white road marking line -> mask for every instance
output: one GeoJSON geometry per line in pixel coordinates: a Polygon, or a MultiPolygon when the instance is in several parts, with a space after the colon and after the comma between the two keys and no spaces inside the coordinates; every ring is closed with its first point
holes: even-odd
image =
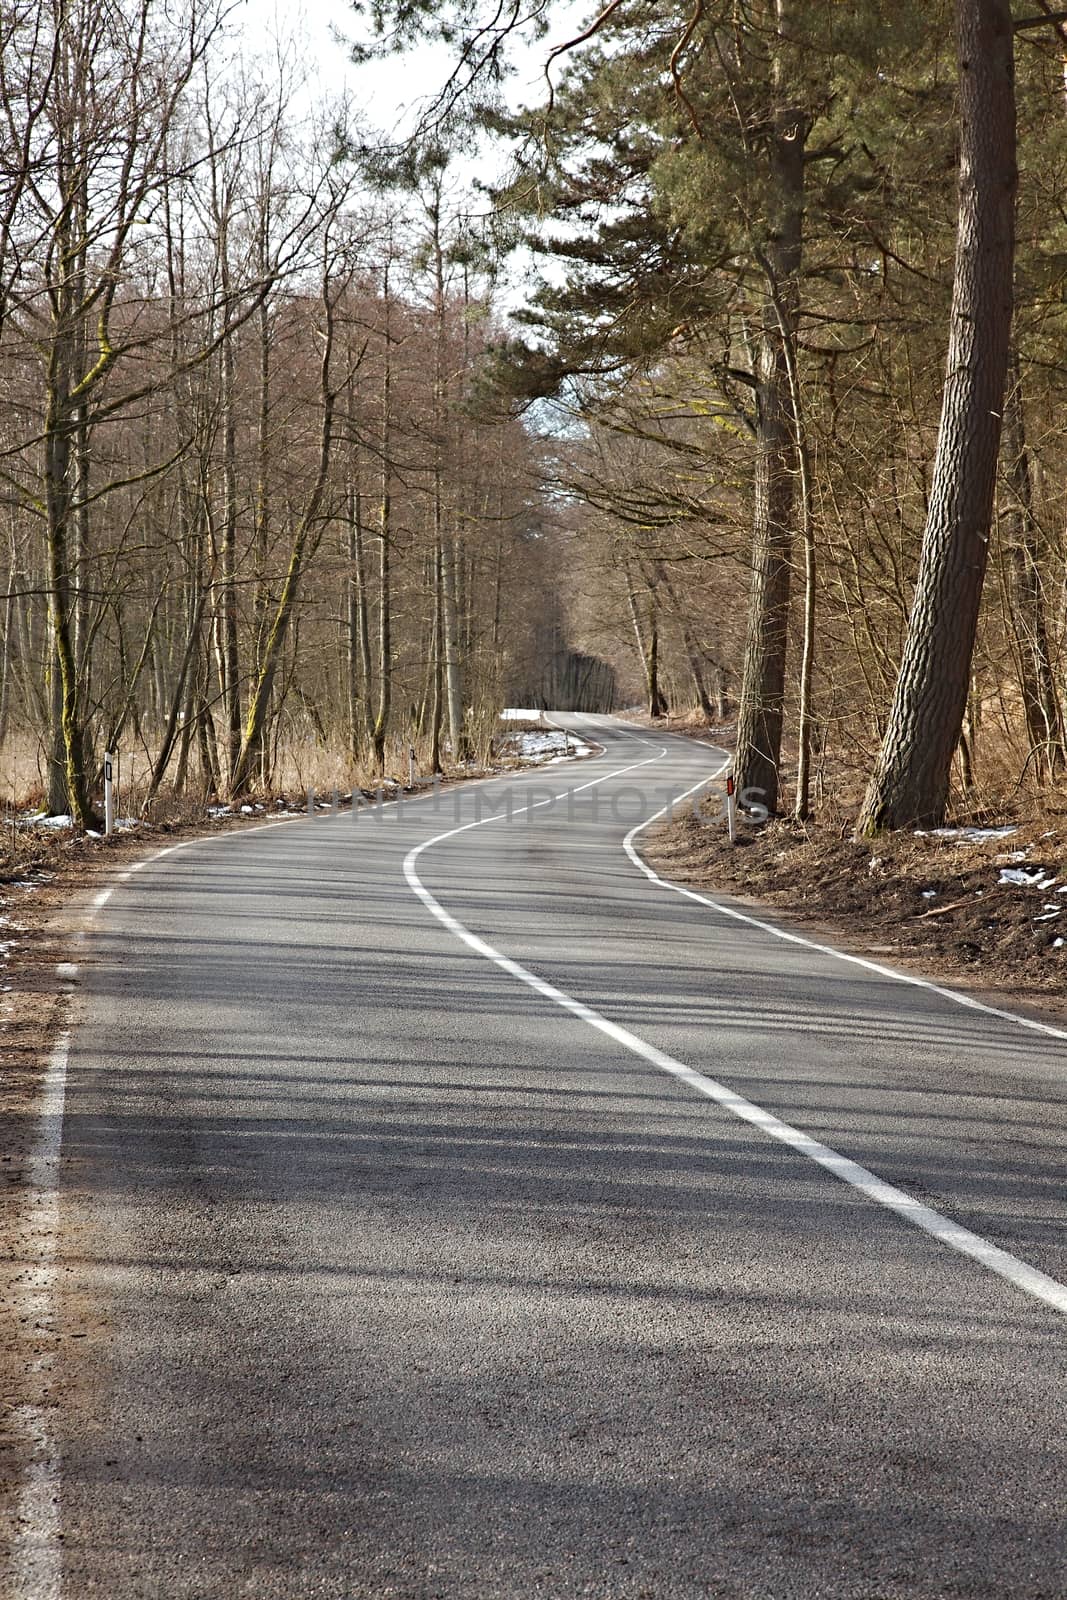
{"type": "Polygon", "coordinates": [[[660,877],[640,856],[633,844],[634,838],[686,799],[694,795],[723,772],[721,768],[716,772],[680,795],[677,799],[631,829],[623,842],[623,847],[632,862],[655,884],[705,906],[727,918],[746,924],[782,940],[856,966],[890,980],[925,990],[964,1008],[982,1013],[1025,1029],[1067,1041],[1067,1030],[987,1004],[963,992],[945,988],[931,981],[840,950],[780,927],[717,901],[699,892],[660,877]]]}
{"type": "MultiPolygon", "coordinates": [[[[973,1261],[1067,1317],[1067,1286],[964,1227],[853,1161],[706,1075],[684,1064],[498,951],[449,912],[422,883],[414,865],[423,852],[466,831],[502,819],[495,815],[438,834],[409,851],[402,866],[407,884],[436,919],[463,944],[546,999],[741,1120],[807,1158],[844,1183],[954,1251],[973,1261]]],[[[632,850],[632,836],[672,809],[666,806],[626,835],[628,850],[650,877],[654,877],[632,850]]],[[[677,798],[675,805],[713,781],[716,772],[677,798]]],[[[774,933],[778,930],[753,918],[741,918],[774,933]]],[[[894,973],[868,962],[859,963],[895,977],[894,973]]],[[[812,942],[786,935],[804,945],[812,942]]]]}
{"type": "MultiPolygon", "coordinates": [[[[55,1403],[48,1394],[55,1367],[55,1354],[49,1347],[31,1364],[35,1395],[15,1413],[31,1452],[28,1469],[20,1490],[10,1552],[11,1591],[16,1600],[60,1600],[62,1571],[60,1532],[60,1460],[52,1423],[55,1403]]],[[[57,1041],[45,1075],[37,1137],[28,1161],[27,1180],[31,1211],[26,1243],[32,1252],[32,1264],[22,1280],[21,1309],[27,1323],[50,1339],[55,1333],[55,1290],[59,1211],[59,1175],[70,1034],[65,1030],[57,1041]]]]}

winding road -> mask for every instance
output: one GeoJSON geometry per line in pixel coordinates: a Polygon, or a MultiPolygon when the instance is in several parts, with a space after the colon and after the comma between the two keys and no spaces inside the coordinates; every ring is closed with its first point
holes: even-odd
{"type": "Polygon", "coordinates": [[[37,1417],[40,1436],[13,1579],[15,1600],[532,1600],[696,1600],[1062,1599],[1067,1590],[1067,1230],[1067,1038],[778,932],[748,908],[676,892],[641,867],[639,824],[717,771],[720,752],[605,718],[561,717],[603,754],[370,812],[304,819],[172,848],[127,877],[99,909],[79,970],[65,1090],[54,1274],[44,1280],[58,1320],[54,1377],[37,1417]]]}

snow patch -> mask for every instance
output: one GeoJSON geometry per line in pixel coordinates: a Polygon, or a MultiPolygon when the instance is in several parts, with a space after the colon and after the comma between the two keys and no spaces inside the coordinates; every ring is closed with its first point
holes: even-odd
{"type": "Polygon", "coordinates": [[[1008,837],[1018,832],[1017,825],[1004,825],[990,828],[970,827],[941,827],[930,830],[915,830],[915,836],[959,839],[966,842],[984,842],[1008,837]]]}
{"type": "Polygon", "coordinates": [[[568,747],[566,735],[561,732],[551,731],[546,733],[532,732],[523,732],[517,736],[518,750],[521,759],[528,761],[541,761],[547,756],[566,754],[568,747]]]}
{"type": "Polygon", "coordinates": [[[1049,875],[1043,865],[1029,868],[1011,867],[1001,867],[998,881],[999,885],[1043,889],[1051,888],[1057,881],[1055,875],[1049,875]]]}

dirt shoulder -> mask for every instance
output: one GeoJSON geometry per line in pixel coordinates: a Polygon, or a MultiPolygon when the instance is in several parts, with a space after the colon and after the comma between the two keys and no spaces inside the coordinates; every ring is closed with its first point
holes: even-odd
{"type": "Polygon", "coordinates": [[[872,843],[854,841],[847,826],[775,820],[763,825],[741,824],[737,844],[730,845],[717,801],[699,818],[691,813],[644,835],[641,851],[658,873],[674,881],[774,909],[775,918],[850,951],[981,995],[992,1002],[1067,1023],[1067,812],[1013,821],[996,826],[887,836],[872,843]]]}

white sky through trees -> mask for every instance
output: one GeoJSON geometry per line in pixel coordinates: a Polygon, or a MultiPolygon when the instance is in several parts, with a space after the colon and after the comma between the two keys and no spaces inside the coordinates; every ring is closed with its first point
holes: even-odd
{"type": "MultiPolygon", "coordinates": [[[[421,107],[429,103],[447,80],[453,63],[448,52],[439,46],[423,45],[393,60],[356,68],[338,35],[354,40],[365,26],[345,0],[239,0],[231,14],[230,31],[252,53],[268,52],[272,38],[292,39],[307,63],[308,93],[325,99],[350,94],[354,110],[387,135],[409,131],[421,107]]],[[[565,0],[554,8],[555,19],[547,40],[514,48],[510,56],[518,69],[508,88],[508,99],[515,104],[536,102],[544,93],[544,65],[552,46],[574,36],[589,6],[565,0]]]]}
{"type": "MultiPolygon", "coordinates": [[[[227,31],[241,57],[268,60],[278,53],[291,62],[294,82],[302,85],[291,97],[292,110],[311,121],[348,98],[350,125],[372,139],[377,134],[399,139],[413,130],[420,112],[430,106],[447,81],[454,66],[453,54],[439,45],[424,44],[391,59],[356,67],[352,62],[348,42],[360,36],[367,25],[345,0],[238,0],[229,16],[227,31]]],[[[537,103],[546,95],[545,64],[553,47],[576,36],[591,15],[587,0],[557,0],[547,38],[534,42],[513,41],[508,57],[516,69],[505,85],[506,98],[514,106],[537,103]]],[[[454,167],[457,191],[471,190],[470,210],[476,214],[488,204],[486,197],[473,192],[475,179],[483,183],[504,174],[507,158],[505,151],[474,140],[457,152],[454,167]]],[[[527,298],[533,265],[529,252],[521,249],[513,254],[497,285],[497,304],[502,311],[514,308],[527,298]]],[[[539,270],[553,276],[553,263],[541,261],[539,270]]],[[[553,74],[557,81],[564,64],[556,62],[553,74]]]]}

